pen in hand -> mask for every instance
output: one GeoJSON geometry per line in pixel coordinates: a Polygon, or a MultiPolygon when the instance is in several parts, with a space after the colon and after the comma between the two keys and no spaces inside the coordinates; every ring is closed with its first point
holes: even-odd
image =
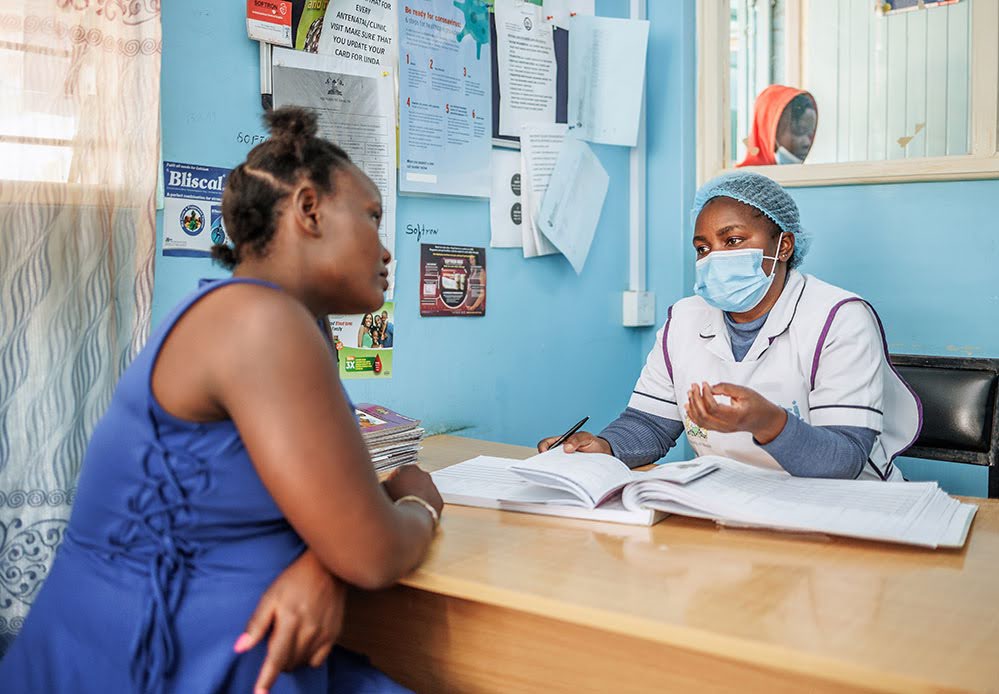
{"type": "Polygon", "coordinates": [[[549,450],[553,449],[563,444],[566,440],[580,429],[588,420],[588,415],[578,422],[549,446],[549,450]]]}

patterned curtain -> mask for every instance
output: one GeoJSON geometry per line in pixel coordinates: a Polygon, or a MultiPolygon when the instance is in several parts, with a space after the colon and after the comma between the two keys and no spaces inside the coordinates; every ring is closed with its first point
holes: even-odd
{"type": "Polygon", "coordinates": [[[155,231],[156,180],[159,151],[160,0],[0,0],[0,656],[16,635],[44,579],[69,517],[77,476],[92,429],[105,410],[121,372],[144,343],[149,328],[155,231]]]}

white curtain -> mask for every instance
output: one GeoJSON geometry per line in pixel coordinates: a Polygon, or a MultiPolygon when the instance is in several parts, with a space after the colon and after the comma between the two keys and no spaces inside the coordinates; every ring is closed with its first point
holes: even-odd
{"type": "Polygon", "coordinates": [[[156,179],[159,153],[160,0],[0,0],[0,655],[17,633],[46,575],[68,519],[79,469],[93,426],[105,410],[121,372],[144,343],[149,327],[155,230],[156,179]]]}

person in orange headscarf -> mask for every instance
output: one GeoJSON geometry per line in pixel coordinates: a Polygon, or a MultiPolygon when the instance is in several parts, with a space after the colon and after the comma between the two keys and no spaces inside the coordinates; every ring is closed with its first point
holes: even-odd
{"type": "Polygon", "coordinates": [[[738,166],[803,163],[811,148],[817,128],[817,107],[814,98],[809,92],[782,85],[771,85],[762,91],[755,102],[752,130],[747,141],[747,156],[738,166]]]}

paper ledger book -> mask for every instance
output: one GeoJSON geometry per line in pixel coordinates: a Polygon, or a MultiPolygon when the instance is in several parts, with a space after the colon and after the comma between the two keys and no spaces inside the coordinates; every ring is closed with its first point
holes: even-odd
{"type": "Polygon", "coordinates": [[[706,459],[660,466],[648,472],[633,471],[617,459],[607,455],[583,453],[566,454],[559,449],[540,454],[524,461],[488,456],[481,456],[432,473],[433,479],[446,503],[548,515],[554,515],[638,525],[653,525],[666,515],[652,508],[635,507],[627,508],[622,503],[621,490],[638,480],[658,480],[662,483],[681,485],[715,470],[715,462],[706,459]]]}
{"type": "Polygon", "coordinates": [[[686,463],[667,463],[647,472],[630,471],[620,460],[599,454],[567,454],[557,449],[523,460],[481,457],[432,473],[447,503],[650,525],[667,513],[711,519],[720,524],[826,534],[931,547],[963,547],[977,507],[951,498],[933,482],[884,483],[879,481],[818,479],[793,477],[782,471],[764,469],[716,456],[705,456],[686,463]]]}

